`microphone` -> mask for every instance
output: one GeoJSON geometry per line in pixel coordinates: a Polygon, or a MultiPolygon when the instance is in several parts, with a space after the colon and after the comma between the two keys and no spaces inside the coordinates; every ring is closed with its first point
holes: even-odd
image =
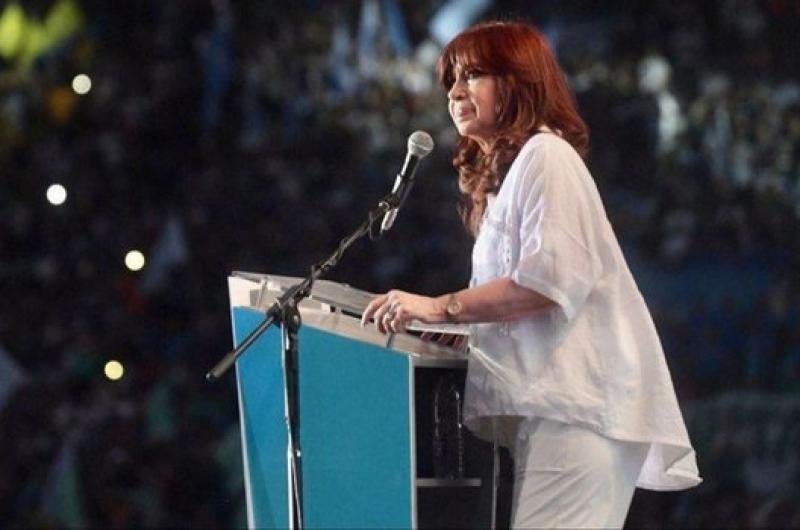
{"type": "Polygon", "coordinates": [[[407,152],[405,160],[401,170],[397,176],[391,193],[399,197],[398,207],[392,209],[386,213],[381,225],[381,234],[387,232],[393,224],[399,209],[404,203],[413,184],[416,170],[420,160],[429,154],[434,149],[434,142],[431,136],[427,132],[419,130],[411,134],[408,139],[407,146],[407,152]]]}

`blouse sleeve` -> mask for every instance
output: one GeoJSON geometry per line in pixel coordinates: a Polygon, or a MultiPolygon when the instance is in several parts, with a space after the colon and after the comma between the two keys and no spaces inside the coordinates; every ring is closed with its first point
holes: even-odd
{"type": "Polygon", "coordinates": [[[520,250],[518,263],[511,276],[516,283],[536,291],[557,303],[568,320],[572,320],[580,309],[600,276],[602,267],[595,235],[597,223],[601,222],[593,203],[592,189],[594,184],[581,158],[561,139],[539,144],[535,148],[523,152],[520,166],[521,174],[514,192],[515,217],[519,224],[520,250]]]}

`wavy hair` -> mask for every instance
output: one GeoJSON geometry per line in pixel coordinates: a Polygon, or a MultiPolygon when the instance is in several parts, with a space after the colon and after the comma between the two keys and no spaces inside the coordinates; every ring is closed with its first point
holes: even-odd
{"type": "Polygon", "coordinates": [[[467,137],[460,138],[453,161],[459,177],[459,188],[463,196],[459,211],[466,228],[476,237],[487,205],[487,195],[498,191],[511,164],[527,140],[538,132],[545,125],[558,132],[584,159],[588,152],[589,140],[588,128],[578,113],[574,96],[569,87],[565,76],[544,37],[534,26],[522,23],[494,21],[475,25],[455,37],[443,50],[437,62],[437,75],[440,84],[448,93],[455,81],[455,69],[457,64],[495,77],[499,110],[497,117],[498,134],[488,152],[483,152],[476,141],[467,137]]]}

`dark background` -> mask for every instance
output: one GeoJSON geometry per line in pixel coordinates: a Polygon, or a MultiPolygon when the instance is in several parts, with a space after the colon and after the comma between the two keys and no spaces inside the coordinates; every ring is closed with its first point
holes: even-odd
{"type": "Polygon", "coordinates": [[[593,135],[589,163],[624,251],[654,316],[705,482],[691,491],[675,493],[636,492],[629,526],[800,527],[798,459],[800,450],[800,327],[798,323],[798,215],[800,211],[800,87],[797,81],[800,2],[792,0],[606,2],[266,1],[0,1],[0,528],[234,527],[244,525],[244,501],[234,376],[210,386],[202,377],[231,345],[226,277],[233,269],[300,276],[330,252],[389,188],[404,156],[407,135],[419,128],[431,132],[437,144],[393,230],[380,243],[356,243],[329,278],[377,293],[395,287],[433,295],[459,289],[468,281],[471,241],[456,217],[457,187],[451,164],[455,137],[443,92],[432,84],[432,58],[441,49],[431,25],[449,5],[462,14],[473,4],[484,4],[470,20],[519,17],[542,27],[559,55],[593,135]],[[123,256],[131,249],[141,249],[148,262],[138,273],[126,269],[123,256]],[[105,363],[114,358],[125,366],[125,377],[113,382],[102,375],[105,363]],[[67,201],[55,207],[44,196],[52,182],[66,186],[67,201]],[[78,96],[70,87],[77,73],[88,73],[93,83],[90,93],[78,96]]]}

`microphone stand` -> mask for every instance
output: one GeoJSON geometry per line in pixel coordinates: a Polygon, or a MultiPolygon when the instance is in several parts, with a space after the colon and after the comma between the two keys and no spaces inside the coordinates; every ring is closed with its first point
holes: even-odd
{"type": "Polygon", "coordinates": [[[400,207],[404,197],[397,190],[381,199],[377,207],[369,212],[366,220],[351,234],[341,240],[337,249],[327,258],[312,266],[308,275],[297,284],[287,289],[266,312],[264,320],[233,350],[226,354],[206,375],[206,379],[211,382],[218,380],[254,342],[271,326],[278,321],[281,325],[282,333],[284,378],[285,382],[285,416],[288,434],[287,458],[290,467],[292,491],[289,493],[293,500],[291,505],[290,528],[302,529],[301,451],[299,445],[298,384],[298,334],[302,321],[298,306],[300,302],[310,294],[314,282],[336,266],[346,250],[357,240],[369,233],[371,240],[376,240],[381,234],[372,230],[373,224],[391,210],[400,207]]]}

